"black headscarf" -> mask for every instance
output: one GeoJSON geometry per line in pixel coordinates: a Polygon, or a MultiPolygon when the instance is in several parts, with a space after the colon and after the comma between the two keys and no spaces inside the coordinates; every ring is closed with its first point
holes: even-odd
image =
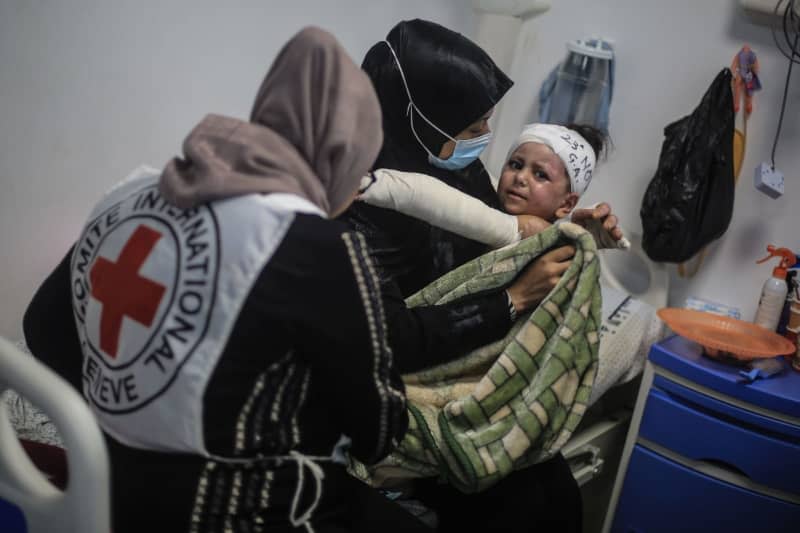
{"type": "MultiPolygon", "coordinates": [[[[389,33],[386,39],[392,46],[402,67],[415,105],[439,128],[454,137],[496,105],[513,83],[480,47],[462,35],[432,22],[416,19],[399,23],[389,33]]],[[[410,294],[444,273],[484,252],[486,247],[400,214],[356,202],[345,217],[354,227],[366,235],[382,275],[396,279],[404,294],[410,294]]],[[[378,42],[367,52],[362,67],[373,82],[383,112],[384,144],[373,168],[390,168],[428,174],[494,207],[498,207],[496,193],[481,161],[477,160],[463,170],[451,171],[432,166],[428,161],[428,154],[413,135],[408,114],[409,100],[396,62],[386,42],[378,42]]],[[[433,128],[412,108],[415,130],[429,150],[436,155],[448,139],[433,128]]]]}

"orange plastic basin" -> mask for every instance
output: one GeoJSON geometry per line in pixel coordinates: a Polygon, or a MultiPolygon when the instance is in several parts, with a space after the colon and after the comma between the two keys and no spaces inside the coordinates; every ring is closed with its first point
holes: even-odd
{"type": "Polygon", "coordinates": [[[710,356],[717,356],[719,352],[726,352],[737,359],[744,360],[772,357],[794,353],[796,348],[788,339],[752,323],[700,311],[677,308],[664,308],[657,312],[658,316],[676,333],[702,345],[710,356]]]}

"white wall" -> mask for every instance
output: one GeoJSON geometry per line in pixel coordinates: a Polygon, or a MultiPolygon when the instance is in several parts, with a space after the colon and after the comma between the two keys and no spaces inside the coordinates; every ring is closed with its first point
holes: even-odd
{"type": "MultiPolygon", "coordinates": [[[[492,28],[474,31],[475,19],[466,0],[356,0],[238,1],[225,8],[209,0],[132,1],[74,0],[4,0],[0,2],[0,258],[0,335],[19,338],[22,313],[36,287],[59,261],[77,235],[86,213],[101,192],[142,161],[160,166],[178,151],[184,135],[204,113],[212,111],[246,117],[256,88],[281,44],[304,24],[317,24],[334,32],[357,60],[400,19],[426,17],[487,43],[492,28]]],[[[719,69],[727,65],[742,43],[749,42],[760,58],[764,88],[756,97],[756,111],[749,124],[749,142],[730,230],[712,250],[700,273],[689,283],[673,275],[673,304],[691,294],[739,306],[747,319],[753,315],[761,285],[771,269],[753,264],[769,242],[800,249],[800,210],[789,206],[800,202],[800,69],[795,70],[776,162],[786,175],[787,195],[775,201],[752,189],[752,168],[769,157],[788,62],[776,51],[768,28],[750,25],[734,0],[609,0],[605,2],[557,0],[550,11],[523,23],[510,73],[516,84],[504,101],[489,165],[497,173],[506,147],[524,123],[535,117],[535,95],[545,75],[565,54],[564,41],[598,34],[613,39],[617,47],[617,75],[610,127],[617,148],[596,177],[586,201],[610,200],[627,227],[640,231],[639,204],[656,166],[665,125],[692,110],[719,69]]],[[[489,51],[503,51],[507,31],[489,51]]]]}
{"type": "Polygon", "coordinates": [[[568,40],[599,35],[616,41],[617,62],[610,130],[616,149],[597,173],[584,203],[609,200],[627,228],[641,232],[639,210],[643,194],[656,168],[665,125],[691,112],[719,70],[728,65],[743,43],[749,43],[758,55],[764,89],[756,94],[755,111],[748,124],[747,152],[736,193],[733,219],[727,233],[711,249],[698,275],[689,281],[678,277],[673,266],[671,304],[680,306],[689,294],[740,307],[745,319],[752,320],[763,281],[771,274],[771,267],[753,263],[765,255],[768,242],[800,251],[800,76],[800,68],[794,68],[776,163],[786,176],[786,194],[775,201],[753,188],[753,168],[760,162],[769,160],[788,63],[775,47],[768,27],[751,25],[735,0],[614,0],[594,2],[583,0],[556,0],[550,11],[523,23],[510,75],[517,82],[504,100],[494,142],[486,159],[492,172],[498,174],[506,150],[524,124],[537,117],[536,95],[545,76],[566,54],[564,43],[568,40]]]}
{"type": "Polygon", "coordinates": [[[473,34],[474,18],[468,4],[459,0],[366,0],[298,0],[294,1],[240,0],[231,3],[206,0],[133,1],[73,0],[1,0],[0,5],[0,251],[0,334],[14,339],[21,337],[21,316],[34,291],[64,255],[77,235],[86,215],[101,193],[141,162],[160,166],[179,151],[184,135],[207,111],[246,117],[259,84],[280,46],[301,27],[314,23],[334,33],[359,64],[368,48],[400,20],[418,17],[430,19],[465,34],[473,34]]]}

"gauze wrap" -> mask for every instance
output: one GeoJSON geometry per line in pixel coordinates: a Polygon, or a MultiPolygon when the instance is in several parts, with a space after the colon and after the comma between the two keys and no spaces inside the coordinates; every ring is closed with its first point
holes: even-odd
{"type": "Polygon", "coordinates": [[[559,125],[534,123],[525,126],[517,139],[507,154],[506,161],[510,158],[511,154],[522,144],[530,142],[542,143],[550,147],[563,162],[570,180],[571,190],[581,196],[588,187],[592,177],[596,163],[596,156],[592,147],[582,136],[575,131],[559,125]]]}

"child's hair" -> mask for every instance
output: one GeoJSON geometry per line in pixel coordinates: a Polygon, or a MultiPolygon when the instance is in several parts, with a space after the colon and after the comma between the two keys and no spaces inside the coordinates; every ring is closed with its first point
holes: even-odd
{"type": "Polygon", "coordinates": [[[596,159],[600,160],[601,156],[606,156],[611,143],[610,138],[605,132],[593,126],[586,124],[579,124],[572,123],[564,125],[565,127],[575,131],[583,137],[590,145],[595,153],[596,159]]]}

